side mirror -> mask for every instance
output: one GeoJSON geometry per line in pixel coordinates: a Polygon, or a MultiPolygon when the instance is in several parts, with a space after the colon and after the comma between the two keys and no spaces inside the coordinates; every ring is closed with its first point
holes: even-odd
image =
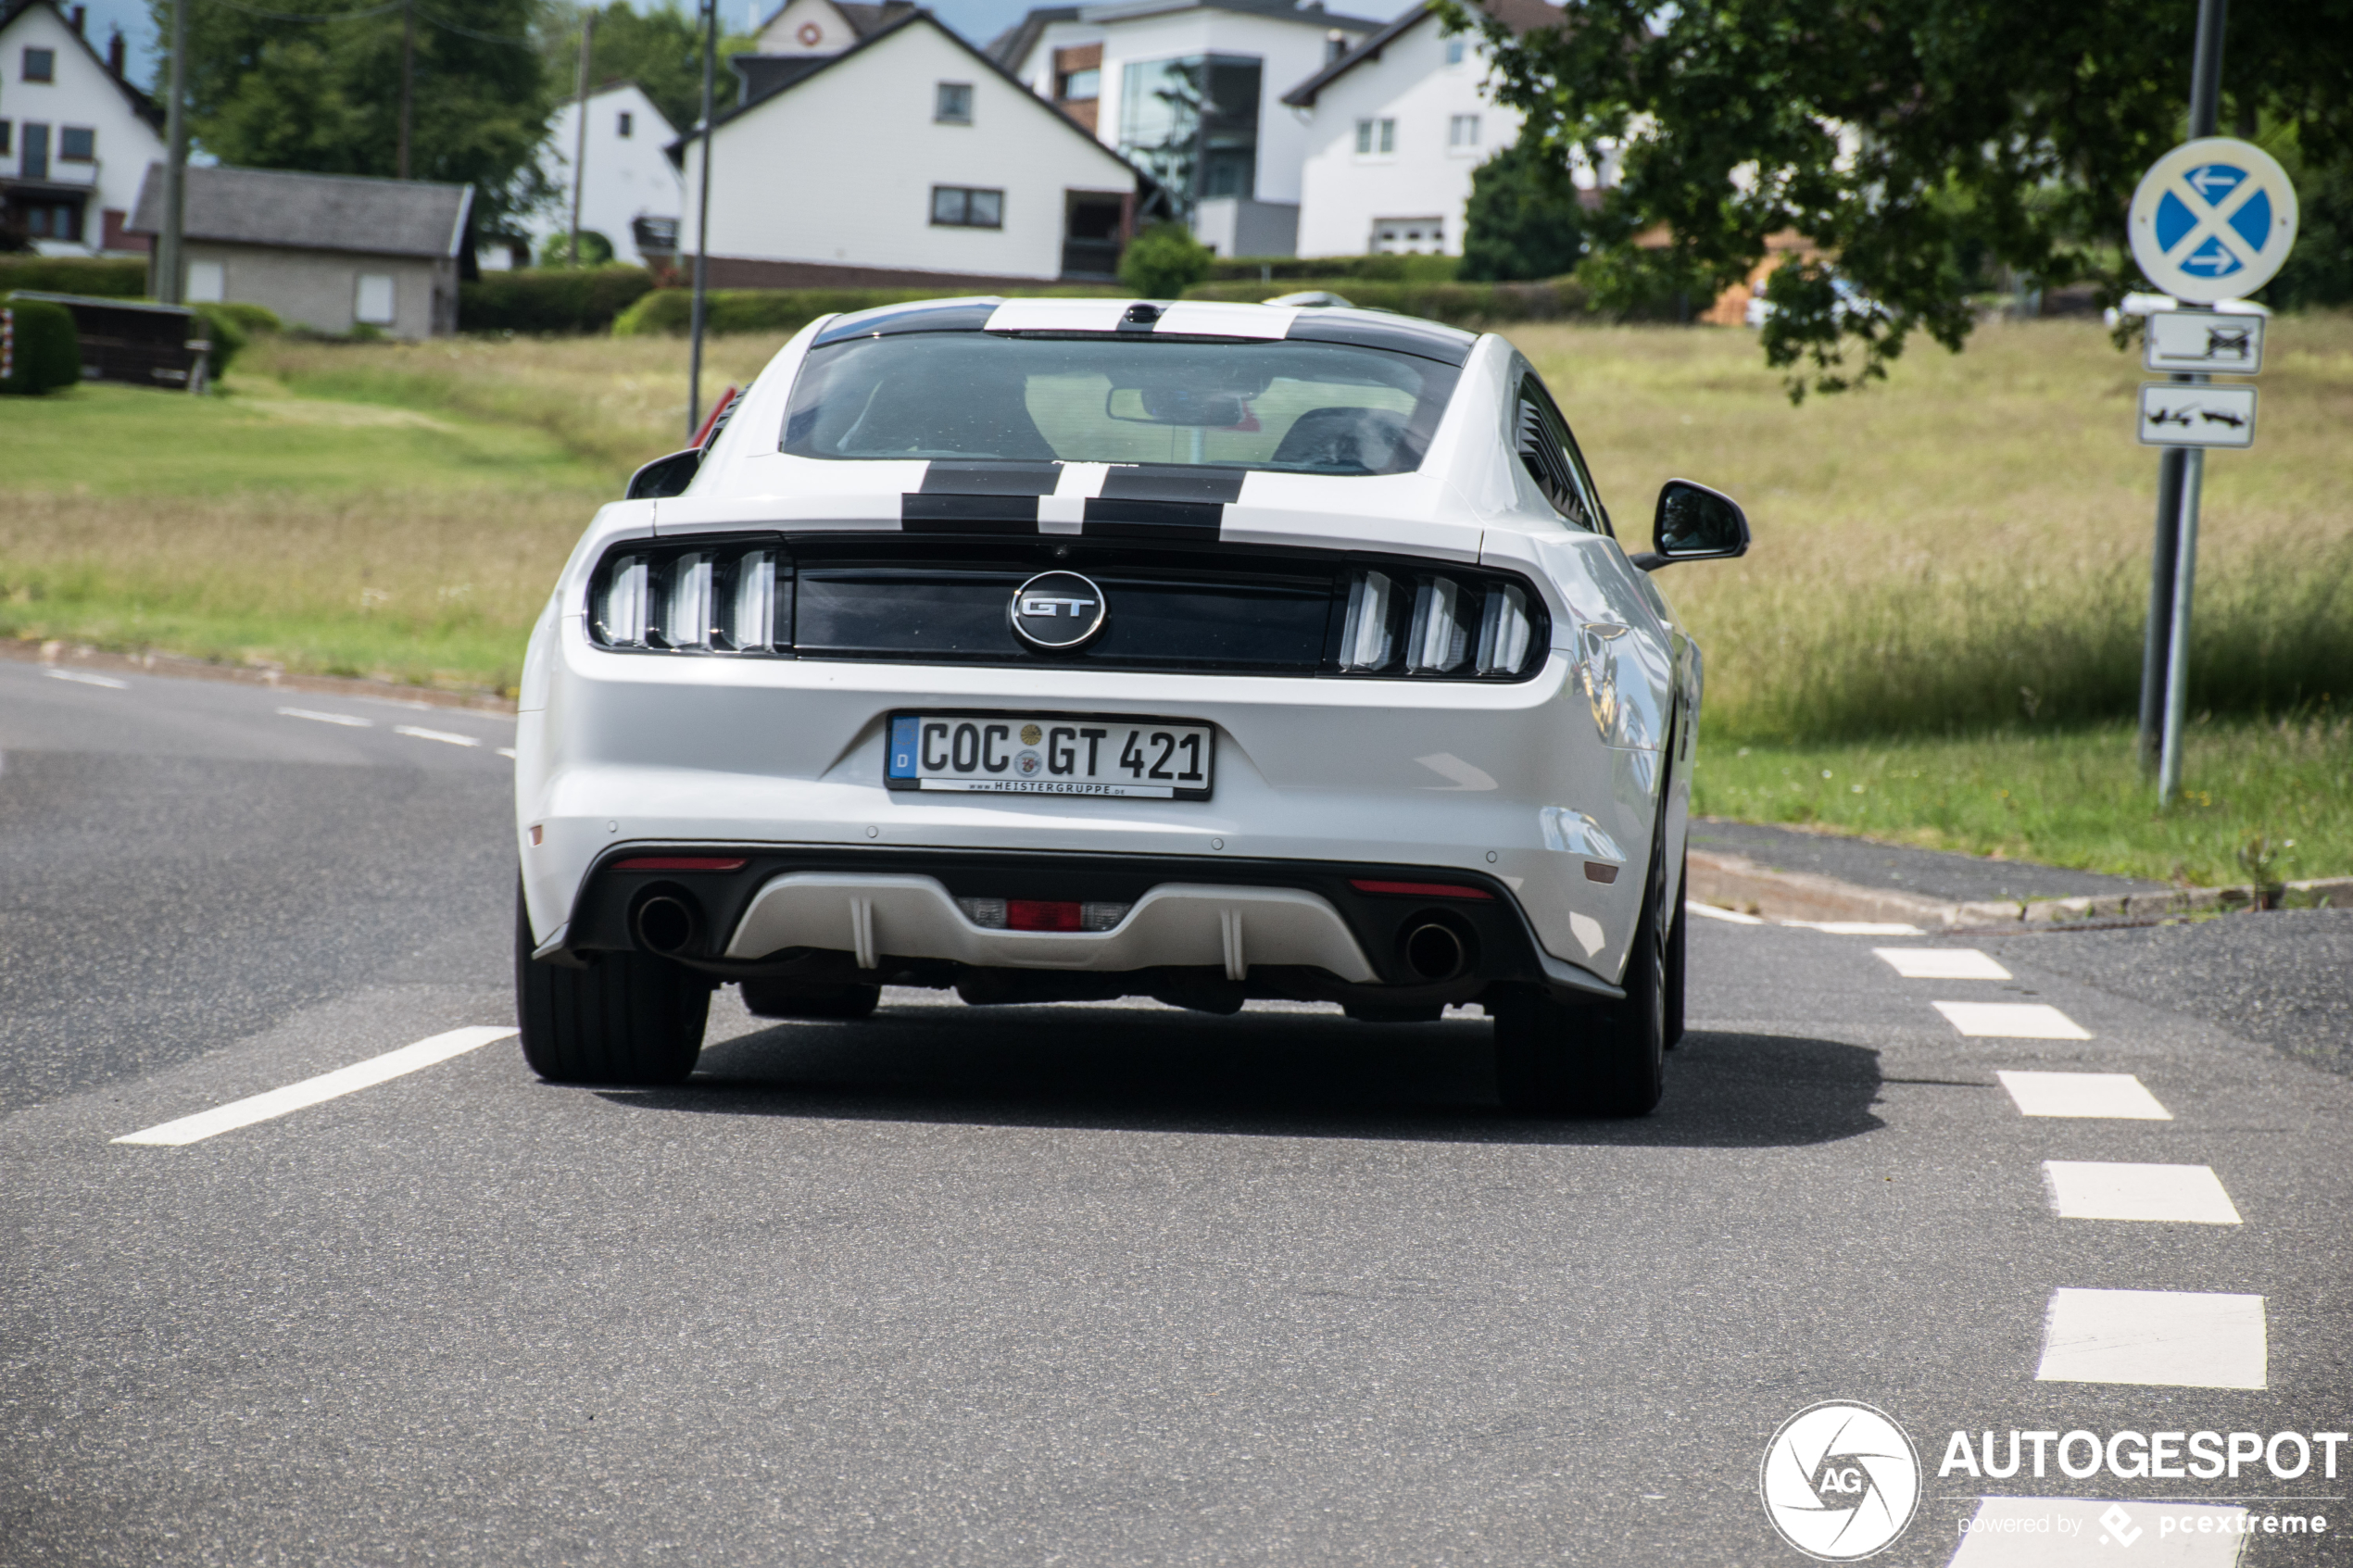
{"type": "Polygon", "coordinates": [[[627,499],[668,497],[683,494],[698,472],[704,450],[697,446],[654,459],[637,470],[629,482],[625,494],[627,499]]]}
{"type": "Polygon", "coordinates": [[[1671,479],[1662,487],[1655,518],[1655,550],[1631,556],[1631,563],[1642,571],[1653,571],[1677,560],[1739,558],[1744,554],[1751,541],[1750,528],[1742,507],[1722,493],[1684,479],[1671,479]]]}

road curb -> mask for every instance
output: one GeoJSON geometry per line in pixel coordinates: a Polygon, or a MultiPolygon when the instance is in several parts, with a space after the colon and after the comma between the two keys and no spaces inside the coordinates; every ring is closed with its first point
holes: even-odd
{"type": "MultiPolygon", "coordinates": [[[[1843,921],[1916,924],[1926,929],[2046,924],[2089,920],[2148,920],[2202,912],[2264,907],[2256,887],[2195,888],[2057,899],[1948,902],[1894,890],[1867,887],[1823,875],[1774,870],[1742,855],[1692,849],[1688,853],[1689,897],[1704,903],[1782,921],[1843,921]]],[[[2353,908],[2353,876],[2286,883],[2287,901],[2300,907],[2353,908]]]]}
{"type": "Polygon", "coordinates": [[[58,640],[0,638],[0,658],[57,668],[148,674],[221,681],[285,691],[374,697],[414,705],[513,714],[518,709],[515,702],[487,691],[444,689],[363,678],[293,673],[271,665],[235,666],[160,652],[120,653],[58,640]]]}

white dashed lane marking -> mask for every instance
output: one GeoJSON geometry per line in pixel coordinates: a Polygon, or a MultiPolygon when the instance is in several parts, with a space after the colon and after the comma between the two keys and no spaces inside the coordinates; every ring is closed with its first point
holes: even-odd
{"type": "Polygon", "coordinates": [[[1718,921],[1746,925],[1760,925],[1766,923],[1762,918],[1705,904],[1687,900],[1685,907],[1689,912],[1718,921]]]}
{"type": "Polygon", "coordinates": [[[2246,1537],[2240,1531],[2247,1510],[2237,1506],[2152,1504],[2142,1499],[2123,1499],[2046,1497],[1984,1497],[1966,1527],[1962,1541],[1948,1568],[2070,1568],[2105,1560],[2104,1546],[2140,1547],[2129,1561],[2153,1568],[2230,1568],[2238,1562],[2246,1537]]]}
{"type": "Polygon", "coordinates": [[[2057,1008],[2045,1004],[1978,1002],[1937,1000],[1931,1003],[1962,1035],[1975,1037],[2085,1040],[2093,1036],[2057,1008]]]}
{"type": "Polygon", "coordinates": [[[482,744],[477,737],[456,733],[409,725],[396,725],[393,732],[397,734],[466,747],[474,747],[482,744]]]}
{"type": "Polygon", "coordinates": [[[2062,1288],[2054,1292],[2048,1309],[2038,1381],[2048,1381],[2260,1390],[2267,1386],[2267,1337],[2264,1297],[2234,1294],[2062,1288]]]}
{"type": "Polygon", "coordinates": [[[280,715],[302,720],[351,727],[372,727],[373,721],[363,717],[289,707],[280,707],[274,710],[280,715]]]}
{"type": "Polygon", "coordinates": [[[49,678],[113,690],[128,690],[129,682],[92,672],[54,669],[48,669],[44,673],[49,678]]]}
{"type": "Polygon", "coordinates": [[[2063,1218],[2236,1225],[2243,1220],[2217,1175],[2209,1166],[2108,1162],[2045,1161],[2043,1167],[2047,1193],[2056,1214],[2063,1218]]]}
{"type": "Polygon", "coordinates": [[[475,1026],[445,1033],[347,1067],[113,1139],[114,1144],[183,1146],[346,1095],[439,1063],[518,1033],[513,1027],[475,1026]]]}
{"type": "Polygon", "coordinates": [[[2082,1073],[2013,1071],[1998,1071],[1996,1076],[2024,1116],[2040,1117],[2171,1121],[2172,1116],[2133,1074],[2082,1073]]]}
{"type": "Polygon", "coordinates": [[[2012,979],[2010,972],[1982,951],[1971,948],[1910,947],[1875,947],[1873,952],[1895,970],[1899,976],[1908,979],[1982,979],[2000,981],[2012,979]]]}
{"type": "Polygon", "coordinates": [[[517,752],[515,748],[503,746],[496,748],[496,754],[510,760],[516,759],[517,752]]]}

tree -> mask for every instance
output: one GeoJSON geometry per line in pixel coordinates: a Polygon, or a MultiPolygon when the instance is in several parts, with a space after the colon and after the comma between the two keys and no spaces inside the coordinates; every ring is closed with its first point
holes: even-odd
{"type": "Polygon", "coordinates": [[[1186,288],[1206,278],[1212,269],[1213,252],[1197,241],[1187,226],[1180,222],[1167,221],[1148,226],[1128,244],[1120,260],[1118,273],[1121,281],[1139,296],[1175,300],[1186,288]]]}
{"type": "Polygon", "coordinates": [[[1567,172],[1534,140],[1521,140],[1495,154],[1475,169],[1467,205],[1463,255],[1457,276],[1467,281],[1516,281],[1555,277],[1574,270],[1584,250],[1583,213],[1567,172]]]}
{"type": "MultiPolygon", "coordinates": [[[[410,177],[477,186],[473,222],[478,232],[497,232],[505,218],[545,195],[534,159],[550,108],[549,88],[532,31],[539,0],[396,0],[389,6],[309,1],[320,8],[290,22],[273,10],[221,3],[192,6],[186,77],[193,137],[204,150],[233,166],[377,176],[396,175],[406,22],[409,41],[410,177]]],[[[171,0],[149,0],[166,36],[171,0]]]]}
{"type": "MultiPolygon", "coordinates": [[[[582,18],[592,9],[597,19],[591,51],[591,85],[624,81],[635,82],[676,130],[684,133],[700,121],[702,26],[697,12],[670,4],[655,4],[641,13],[624,0],[614,0],[600,8],[559,3],[543,31],[546,70],[568,98],[575,82],[582,18]]],[[[722,35],[713,85],[716,112],[724,113],[736,105],[740,82],[727,64],[727,56],[757,47],[751,37],[722,35]]]]}
{"type": "MultiPolygon", "coordinates": [[[[1528,116],[1524,134],[1562,165],[1574,148],[1619,147],[1624,178],[1586,229],[1597,255],[1588,272],[1605,305],[1686,292],[1704,299],[1750,274],[1772,236],[1794,232],[1822,257],[1780,266],[1766,289],[1774,309],[1762,336],[1768,364],[1788,370],[1793,397],[1881,376],[1917,330],[1957,351],[1972,326],[1965,252],[2055,287],[2089,280],[2108,304],[2140,283],[2123,242],[2129,197],[2148,162],[2183,137],[2196,6],[2049,5],[2048,0],[1571,0],[1564,25],[1518,35],[1456,0],[1442,0],[1459,27],[1481,27],[1495,56],[1495,97],[1528,116]],[[1665,245],[1638,246],[1634,236],[1664,227],[1665,245]]],[[[2304,0],[2267,6],[2244,2],[2231,10],[2224,60],[2224,124],[2272,119],[2291,128],[2311,163],[2335,165],[2353,154],[2353,0],[2304,0]]]]}

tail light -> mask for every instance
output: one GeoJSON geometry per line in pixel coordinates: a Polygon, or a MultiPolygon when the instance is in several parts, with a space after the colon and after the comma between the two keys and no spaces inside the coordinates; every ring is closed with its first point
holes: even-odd
{"type": "Polygon", "coordinates": [[[1338,659],[1344,673],[1455,678],[1516,679],[1527,673],[1533,654],[1541,657],[1538,627],[1540,613],[1525,586],[1499,578],[1455,572],[1405,572],[1388,568],[1352,570],[1338,659]]]}
{"type": "Polygon", "coordinates": [[[597,643],[610,647],[760,655],[789,650],[789,638],[778,635],[789,623],[789,601],[780,595],[780,575],[788,592],[789,575],[779,571],[780,553],[772,541],[754,544],[632,548],[609,556],[596,574],[590,592],[590,631],[597,643]]]}

